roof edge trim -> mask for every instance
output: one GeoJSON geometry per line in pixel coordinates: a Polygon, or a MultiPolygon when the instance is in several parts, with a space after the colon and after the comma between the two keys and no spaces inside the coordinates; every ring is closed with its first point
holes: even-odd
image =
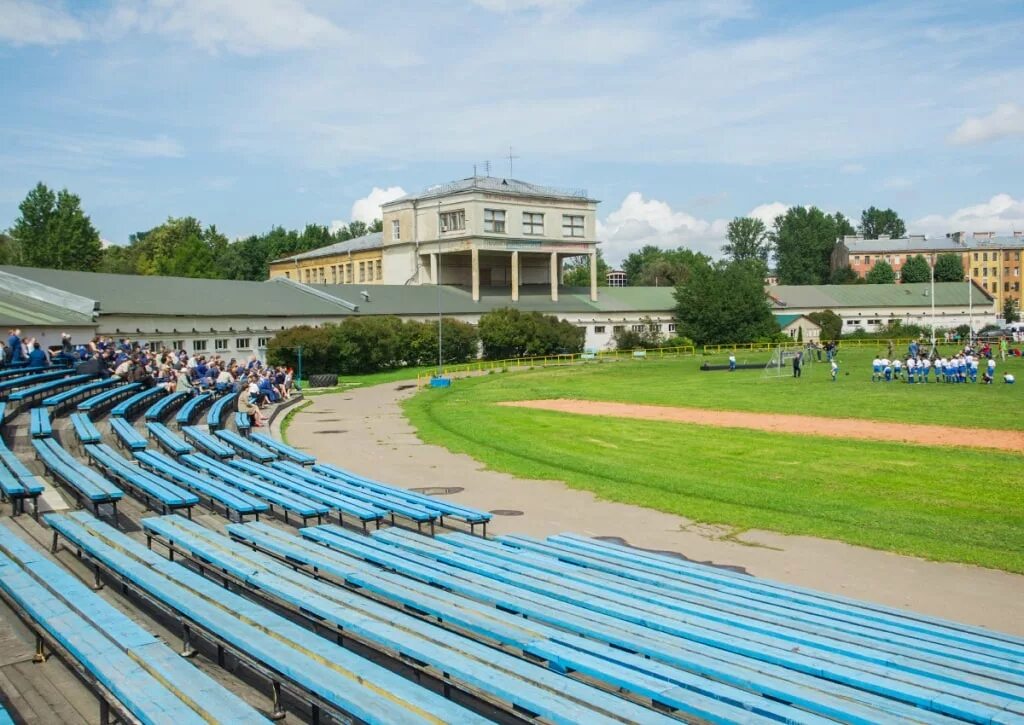
{"type": "Polygon", "coordinates": [[[352,312],[359,312],[359,306],[348,301],[299,282],[288,278],[278,276],[267,281],[271,283],[285,284],[295,288],[329,303],[345,308],[352,312]]]}

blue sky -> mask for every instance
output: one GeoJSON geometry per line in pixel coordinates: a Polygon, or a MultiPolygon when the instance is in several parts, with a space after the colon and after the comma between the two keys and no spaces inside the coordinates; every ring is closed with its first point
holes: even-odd
{"type": "Polygon", "coordinates": [[[915,233],[1024,229],[1024,3],[1008,2],[762,3],[743,0],[648,2],[565,0],[444,0],[364,3],[335,0],[0,0],[0,229],[14,223],[18,204],[36,180],[77,192],[104,238],[118,244],[171,216],[194,215],[233,237],[311,222],[330,224],[374,216],[380,202],[400,192],[471,175],[474,163],[490,160],[493,175],[507,175],[509,146],[514,148],[514,176],[542,184],[584,188],[601,200],[599,229],[611,262],[646,242],[716,251],[729,218],[752,213],[768,219],[789,204],[813,204],[855,216],[868,205],[895,207],[915,233]]]}

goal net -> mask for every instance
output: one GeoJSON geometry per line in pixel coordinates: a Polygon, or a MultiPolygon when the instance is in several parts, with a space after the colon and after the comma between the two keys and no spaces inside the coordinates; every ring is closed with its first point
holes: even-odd
{"type": "Polygon", "coordinates": [[[768,378],[773,378],[793,376],[793,362],[795,358],[800,357],[801,374],[806,373],[813,362],[815,351],[801,346],[789,346],[781,345],[772,349],[770,357],[764,368],[763,377],[768,378]]]}

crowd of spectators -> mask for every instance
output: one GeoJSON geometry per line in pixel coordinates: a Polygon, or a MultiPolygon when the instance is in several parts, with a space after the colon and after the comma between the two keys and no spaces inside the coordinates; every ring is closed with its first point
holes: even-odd
{"type": "Polygon", "coordinates": [[[237,410],[249,414],[255,427],[259,427],[265,422],[261,410],[268,405],[288,400],[294,388],[293,372],[290,368],[266,366],[255,354],[244,360],[214,355],[190,354],[182,349],[174,350],[124,338],[97,337],[82,346],[73,344],[69,335],[63,334],[61,346],[49,350],[33,339],[22,339],[20,329],[11,329],[2,352],[4,364],[37,367],[60,362],[74,366],[77,372],[97,375],[103,378],[112,377],[148,387],[159,385],[171,392],[184,392],[190,395],[208,392],[218,395],[238,395],[237,410]]]}

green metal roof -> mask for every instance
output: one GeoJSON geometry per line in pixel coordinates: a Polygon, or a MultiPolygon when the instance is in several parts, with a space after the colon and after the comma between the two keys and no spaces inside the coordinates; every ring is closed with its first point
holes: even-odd
{"type": "Polygon", "coordinates": [[[31,326],[93,326],[92,317],[19,294],[0,289],[0,327],[31,326]]]}
{"type": "Polygon", "coordinates": [[[784,328],[796,321],[805,317],[805,315],[797,314],[774,314],[775,319],[780,328],[784,328]]]}
{"type": "Polygon", "coordinates": [[[100,302],[100,313],[173,316],[228,316],[243,317],[290,316],[333,316],[351,313],[329,298],[322,298],[305,290],[300,286],[276,281],[260,282],[96,273],[8,266],[0,266],[1,271],[100,302]]]}
{"type": "MultiPolygon", "coordinates": [[[[930,282],[901,284],[809,285],[804,286],[780,285],[767,288],[768,293],[777,308],[803,308],[830,309],[868,307],[925,307],[931,304],[930,282]]],[[[950,282],[934,284],[935,302],[936,306],[969,306],[973,297],[973,305],[979,307],[991,307],[993,298],[974,284],[950,282]]]]}

